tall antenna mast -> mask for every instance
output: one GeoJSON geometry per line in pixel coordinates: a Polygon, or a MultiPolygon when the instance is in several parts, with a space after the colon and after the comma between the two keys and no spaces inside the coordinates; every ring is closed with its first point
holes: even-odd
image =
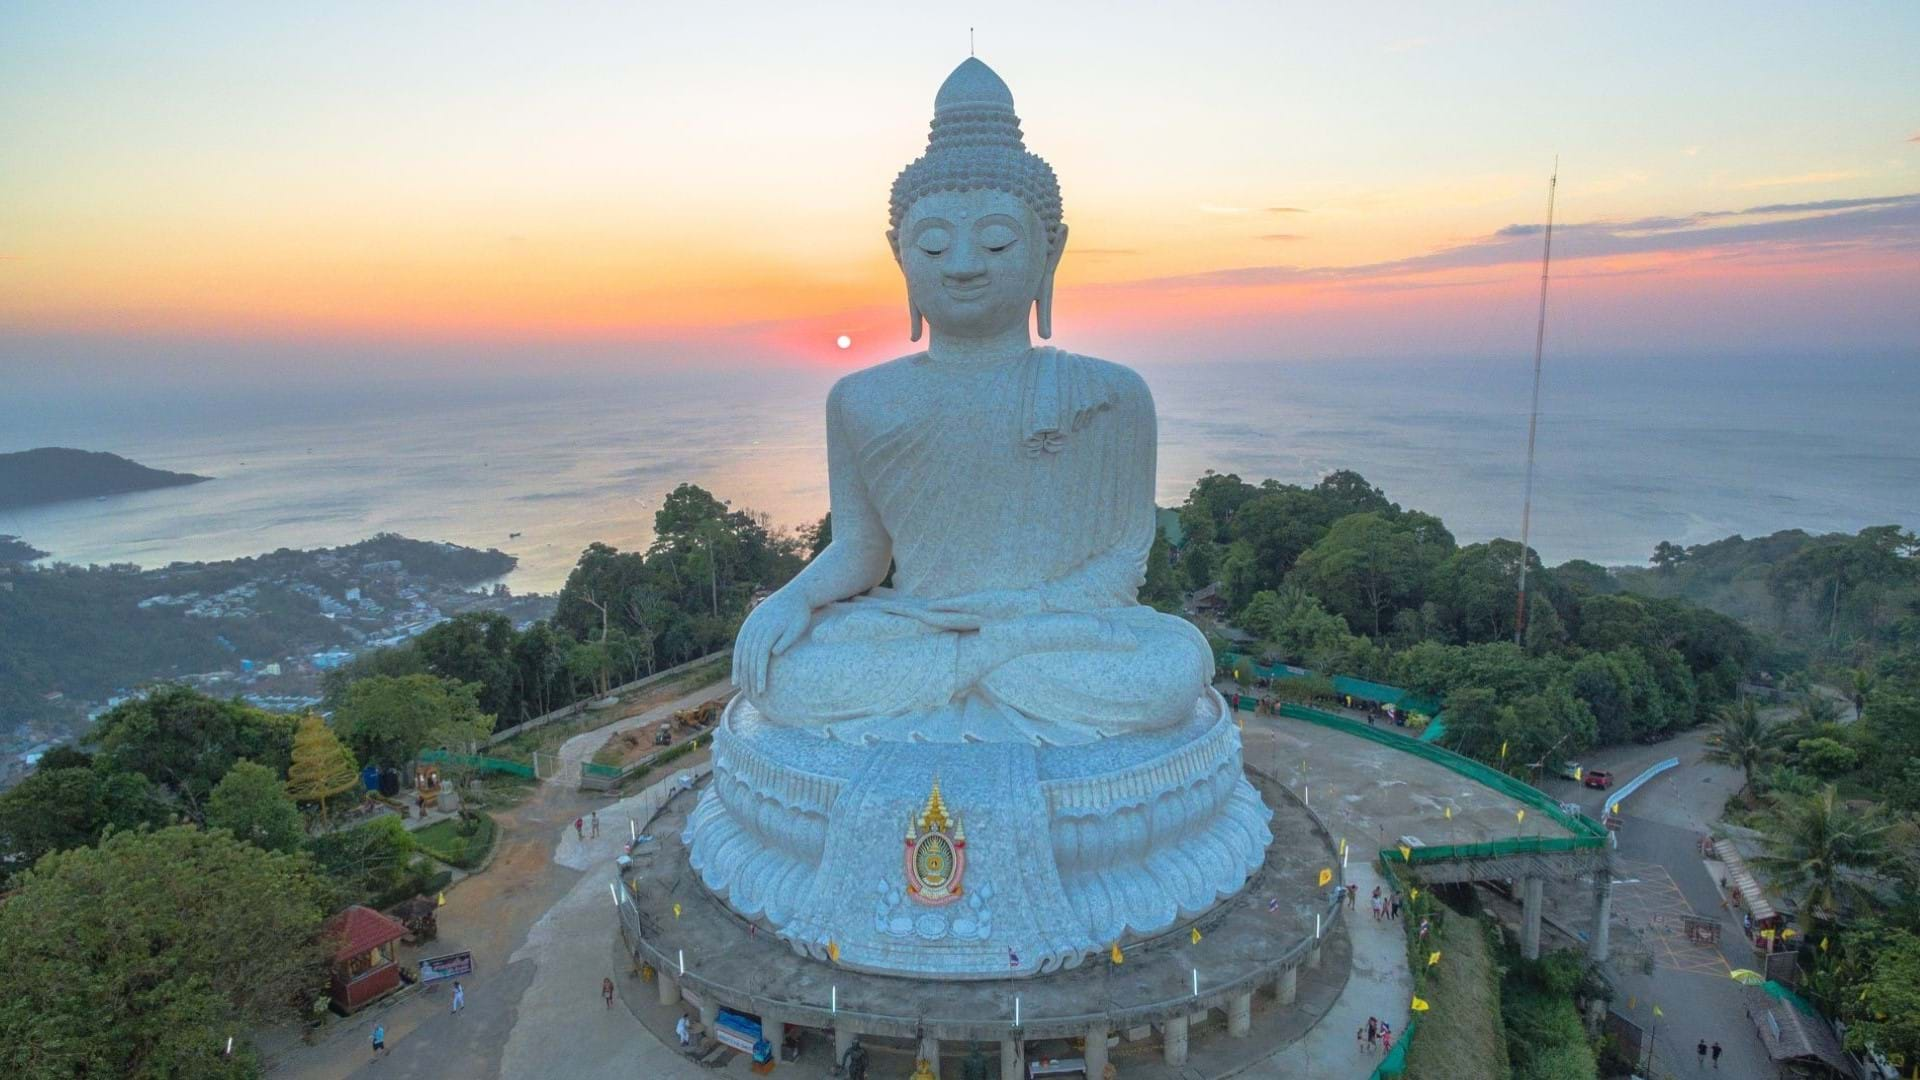
{"type": "Polygon", "coordinates": [[[1528,435],[1520,561],[1517,596],[1515,642],[1523,646],[1528,609],[1526,586],[1529,552],[1531,505],[1545,325],[1546,316],[1555,194],[1557,189],[1557,155],[1550,183],[1543,253],[1533,375],[1532,398],[1528,435]]]}

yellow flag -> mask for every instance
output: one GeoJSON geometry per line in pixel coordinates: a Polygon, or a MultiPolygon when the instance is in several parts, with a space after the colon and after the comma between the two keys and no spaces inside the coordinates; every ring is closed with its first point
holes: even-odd
{"type": "Polygon", "coordinates": [[[1619,804],[1616,802],[1609,807],[1611,813],[1617,815],[1619,814],[1619,804]]]}
{"type": "Polygon", "coordinates": [[[1652,1007],[1652,1012],[1655,1017],[1663,1017],[1664,1013],[1657,1004],[1652,1007]]]}
{"type": "Polygon", "coordinates": [[[1410,1006],[1411,1010],[1417,1012],[1424,1012],[1429,1010],[1430,1006],[1428,1002],[1416,995],[1412,999],[1410,1006]]]}
{"type": "Polygon", "coordinates": [[[674,916],[676,919],[680,918],[682,911],[681,905],[677,902],[675,902],[672,909],[674,916]]]}
{"type": "Polygon", "coordinates": [[[438,892],[437,906],[445,906],[446,903],[444,891],[438,892]]]}
{"type": "Polygon", "coordinates": [[[1441,958],[1441,951],[1437,950],[1431,952],[1427,963],[1429,967],[1437,965],[1441,958]]]}
{"type": "Polygon", "coordinates": [[[1332,880],[1333,874],[1330,868],[1323,868],[1319,873],[1318,880],[1318,884],[1323,887],[1329,884],[1332,880]]]}
{"type": "Polygon", "coordinates": [[[1500,757],[1503,759],[1508,755],[1508,742],[1503,741],[1500,752],[1500,757]]]}
{"type": "Polygon", "coordinates": [[[1420,893],[1420,891],[1417,887],[1411,889],[1409,895],[1409,901],[1416,900],[1420,893]]]}
{"type": "Polygon", "coordinates": [[[1446,819],[1450,820],[1453,815],[1453,808],[1449,804],[1444,811],[1444,815],[1446,819]]]}
{"type": "Polygon", "coordinates": [[[1197,944],[1202,940],[1202,936],[1197,926],[1190,929],[1190,940],[1193,944],[1197,944]]]}
{"type": "Polygon", "coordinates": [[[1827,937],[1823,936],[1819,945],[1822,952],[1828,951],[1829,945],[1829,940],[1827,937]]]}
{"type": "Polygon", "coordinates": [[[1348,847],[1348,841],[1343,837],[1340,842],[1339,849],[1339,854],[1343,856],[1346,854],[1348,847]]]}
{"type": "Polygon", "coordinates": [[[1576,765],[1574,772],[1574,780],[1578,781],[1583,779],[1583,769],[1576,765]]]}
{"type": "Polygon", "coordinates": [[[1628,1003],[1630,1011],[1637,1007],[1637,998],[1630,995],[1628,1003]]]}
{"type": "Polygon", "coordinates": [[[1401,844],[1398,849],[1403,861],[1409,863],[1411,862],[1411,849],[1409,845],[1401,844]]]}
{"type": "Polygon", "coordinates": [[[1110,948],[1110,959],[1111,963],[1118,965],[1124,962],[1123,952],[1116,941],[1110,948]]]}
{"type": "Polygon", "coordinates": [[[827,952],[831,961],[837,963],[840,957],[840,950],[837,944],[830,939],[827,945],[827,952]]]}
{"type": "Polygon", "coordinates": [[[1517,823],[1524,823],[1526,812],[1523,808],[1516,812],[1517,823]]]}

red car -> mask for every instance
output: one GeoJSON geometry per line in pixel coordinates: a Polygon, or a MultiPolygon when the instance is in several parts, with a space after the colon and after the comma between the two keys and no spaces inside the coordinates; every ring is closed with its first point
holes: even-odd
{"type": "Polygon", "coordinates": [[[1592,769],[1585,772],[1583,782],[1586,787],[1603,790],[1610,788],[1613,782],[1613,777],[1609,771],[1600,769],[1592,769]]]}

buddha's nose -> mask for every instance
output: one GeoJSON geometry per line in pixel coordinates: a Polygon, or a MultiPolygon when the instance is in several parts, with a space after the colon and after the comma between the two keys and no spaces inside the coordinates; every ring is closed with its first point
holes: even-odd
{"type": "Polygon", "coordinates": [[[944,275],[951,280],[968,281],[985,275],[986,267],[980,252],[975,246],[968,244],[957,244],[948,263],[943,270],[944,275]]]}

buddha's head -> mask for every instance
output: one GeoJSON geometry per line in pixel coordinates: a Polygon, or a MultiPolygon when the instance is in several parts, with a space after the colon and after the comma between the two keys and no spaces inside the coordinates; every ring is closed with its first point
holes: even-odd
{"type": "Polygon", "coordinates": [[[941,334],[967,338],[990,336],[1024,324],[1030,309],[1037,309],[1038,336],[1050,337],[1054,275],[1067,239],[1058,184],[1048,163],[1026,151],[1008,87],[986,64],[970,57],[951,74],[938,92],[927,152],[901,172],[893,184],[888,238],[908,285],[912,340],[921,338],[923,317],[941,334]]]}

